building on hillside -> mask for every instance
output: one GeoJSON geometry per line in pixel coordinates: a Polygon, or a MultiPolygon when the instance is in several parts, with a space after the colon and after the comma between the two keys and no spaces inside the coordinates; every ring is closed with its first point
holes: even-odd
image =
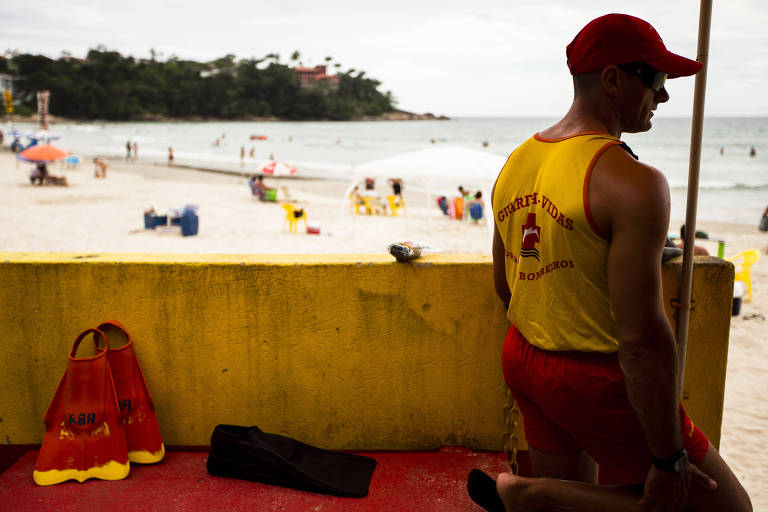
{"type": "Polygon", "coordinates": [[[73,63],[84,64],[88,62],[88,60],[87,59],[75,57],[67,53],[62,53],[58,60],[60,61],[73,63]]]}
{"type": "Polygon", "coordinates": [[[9,114],[13,112],[14,108],[14,103],[13,76],[5,73],[0,73],[0,118],[5,114],[9,114]]]}
{"type": "Polygon", "coordinates": [[[206,69],[200,71],[199,76],[202,78],[206,78],[217,75],[222,74],[226,74],[234,77],[238,75],[238,71],[236,66],[232,66],[223,68],[216,67],[213,63],[209,63],[206,69]]]}
{"type": "Polygon", "coordinates": [[[339,79],[338,75],[327,75],[327,69],[325,65],[319,65],[312,68],[306,67],[294,67],[293,71],[298,74],[301,88],[314,88],[323,85],[325,85],[333,90],[338,89],[339,85],[339,79]]]}
{"type": "Polygon", "coordinates": [[[9,74],[0,73],[0,91],[4,91],[7,90],[13,92],[13,76],[9,74]]]}

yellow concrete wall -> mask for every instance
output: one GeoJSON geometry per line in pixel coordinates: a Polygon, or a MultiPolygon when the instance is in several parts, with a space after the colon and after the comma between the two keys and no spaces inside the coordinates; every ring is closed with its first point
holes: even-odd
{"type": "MultiPolygon", "coordinates": [[[[734,268],[732,264],[716,257],[695,257],[692,291],[693,309],[690,314],[689,333],[683,390],[683,402],[690,417],[704,432],[713,444],[719,448],[721,429],[732,303],[734,268]]],[[[664,296],[669,318],[676,330],[677,313],[670,303],[679,295],[680,276],[682,269],[682,257],[678,257],[671,263],[665,266],[663,272],[664,296]]]]}
{"type": "MultiPolygon", "coordinates": [[[[501,449],[505,392],[499,356],[507,326],[502,305],[493,293],[490,257],[480,256],[433,255],[408,264],[395,263],[389,256],[161,255],[37,253],[0,253],[0,424],[0,442],[7,444],[39,443],[43,436],[43,415],[66,366],[67,354],[78,332],[107,320],[117,320],[129,330],[156,404],[165,442],[170,445],[205,445],[216,423],[254,424],[269,432],[283,433],[326,448],[383,449],[427,449],[455,443],[478,449],[501,449]]],[[[686,404],[694,420],[717,442],[719,438],[730,305],[720,298],[731,293],[732,266],[713,259],[697,264],[689,355],[686,404]]],[[[664,268],[665,294],[676,293],[680,261],[664,268]]]]}

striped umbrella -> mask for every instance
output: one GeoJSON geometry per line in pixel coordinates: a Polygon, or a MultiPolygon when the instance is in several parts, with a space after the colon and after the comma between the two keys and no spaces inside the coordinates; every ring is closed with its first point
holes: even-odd
{"type": "Polygon", "coordinates": [[[296,173],[297,169],[293,166],[285,162],[279,161],[270,161],[258,168],[258,172],[275,176],[284,175],[292,175],[296,173]]]}

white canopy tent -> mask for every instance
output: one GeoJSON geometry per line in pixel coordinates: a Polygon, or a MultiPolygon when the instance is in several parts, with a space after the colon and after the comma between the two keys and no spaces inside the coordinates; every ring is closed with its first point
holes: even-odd
{"type": "Polygon", "coordinates": [[[482,183],[495,180],[505,161],[504,157],[492,153],[454,146],[440,146],[432,148],[401,154],[365,163],[354,168],[355,175],[359,177],[388,178],[399,177],[407,181],[434,182],[438,184],[449,183],[469,183],[473,182],[482,183]]]}
{"type": "Polygon", "coordinates": [[[462,185],[465,189],[474,191],[480,190],[487,205],[490,205],[490,194],[494,182],[505,162],[505,157],[493,153],[454,146],[438,146],[433,148],[405,153],[373,161],[357,166],[353,170],[355,184],[366,178],[376,178],[381,179],[400,178],[404,181],[405,187],[426,192],[430,206],[437,206],[433,199],[440,195],[457,195],[457,186],[462,185]]]}

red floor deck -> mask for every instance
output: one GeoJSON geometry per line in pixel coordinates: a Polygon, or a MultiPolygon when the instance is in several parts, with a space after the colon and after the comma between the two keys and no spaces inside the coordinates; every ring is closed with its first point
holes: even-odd
{"type": "Polygon", "coordinates": [[[433,452],[370,452],[362,453],[377,459],[378,463],[371,482],[369,495],[365,498],[339,498],[232,479],[209,476],[205,468],[206,452],[169,452],[162,463],[151,466],[132,465],[130,477],[120,481],[89,480],[81,484],[74,481],[48,487],[38,487],[31,478],[38,451],[30,451],[0,476],[0,510],[5,511],[107,511],[112,512],[135,511],[320,511],[324,512],[347,511],[456,511],[477,512],[482,510],[469,499],[466,490],[467,473],[475,467],[493,475],[508,470],[504,454],[492,452],[475,452],[462,448],[451,447],[433,452]]]}

